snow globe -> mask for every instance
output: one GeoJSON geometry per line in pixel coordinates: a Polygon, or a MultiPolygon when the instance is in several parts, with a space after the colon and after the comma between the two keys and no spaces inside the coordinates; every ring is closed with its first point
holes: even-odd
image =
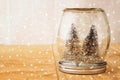
{"type": "Polygon", "coordinates": [[[58,32],[57,36],[55,40],[54,51],[54,55],[58,69],[62,72],[70,74],[95,74],[102,73],[106,71],[106,67],[107,63],[104,59],[106,54],[109,47],[110,41],[110,30],[107,18],[104,10],[100,8],[66,8],[63,13],[58,32]]]}

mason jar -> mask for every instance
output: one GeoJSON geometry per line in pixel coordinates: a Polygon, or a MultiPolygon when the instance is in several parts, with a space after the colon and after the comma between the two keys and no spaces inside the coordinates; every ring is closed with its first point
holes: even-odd
{"type": "Polygon", "coordinates": [[[68,8],[64,9],[62,17],[58,31],[57,36],[55,39],[54,50],[54,55],[56,62],[57,69],[64,73],[73,74],[96,74],[105,72],[107,62],[104,61],[105,56],[109,47],[110,41],[110,29],[106,15],[105,11],[103,9],[99,8],[68,8]]]}

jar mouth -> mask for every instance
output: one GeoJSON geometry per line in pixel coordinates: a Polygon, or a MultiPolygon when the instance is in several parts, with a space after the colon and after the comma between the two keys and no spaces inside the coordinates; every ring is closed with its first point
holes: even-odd
{"type": "Polygon", "coordinates": [[[70,74],[75,74],[79,75],[80,74],[85,74],[83,75],[88,74],[86,75],[93,74],[97,74],[102,73],[106,71],[106,65],[107,63],[103,61],[104,62],[94,63],[87,63],[79,62],[81,63],[70,62],[66,62],[60,61],[59,64],[59,70],[62,72],[70,74]]]}
{"type": "Polygon", "coordinates": [[[70,12],[103,12],[105,11],[101,8],[66,8],[62,11],[67,12],[65,11],[70,12]]]}

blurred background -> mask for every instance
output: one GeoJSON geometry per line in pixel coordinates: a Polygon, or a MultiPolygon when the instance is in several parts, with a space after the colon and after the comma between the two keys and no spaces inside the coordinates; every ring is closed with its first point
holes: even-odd
{"type": "Polygon", "coordinates": [[[92,8],[90,7],[99,8],[103,8],[105,11],[107,15],[109,23],[111,30],[111,41],[114,42],[120,42],[120,36],[119,38],[120,30],[120,0],[68,0],[70,1],[66,0],[0,0],[0,44],[49,44],[53,43],[53,40],[56,35],[60,22],[60,20],[62,16],[63,9],[68,8],[92,8]]]}

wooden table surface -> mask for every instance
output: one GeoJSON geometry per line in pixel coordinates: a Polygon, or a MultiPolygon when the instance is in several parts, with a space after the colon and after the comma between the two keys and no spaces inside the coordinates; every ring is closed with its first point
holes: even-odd
{"type": "MultiPolygon", "coordinates": [[[[4,46],[6,45],[1,45],[0,48],[0,80],[58,80],[58,76],[57,77],[56,70],[54,60],[53,53],[51,45],[28,45],[30,46],[24,45],[12,45],[4,46]]],[[[75,75],[65,74],[58,71],[59,78],[60,78],[59,80],[120,80],[120,43],[114,43],[112,44],[111,45],[109,51],[105,58],[106,58],[107,63],[108,63],[107,67],[107,71],[105,73],[94,75],[75,75]]]]}

